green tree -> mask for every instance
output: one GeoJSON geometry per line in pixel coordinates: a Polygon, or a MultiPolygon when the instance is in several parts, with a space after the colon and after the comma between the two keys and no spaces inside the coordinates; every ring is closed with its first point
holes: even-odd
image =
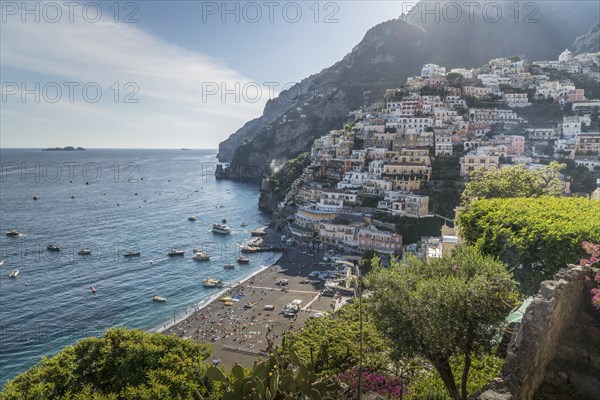
{"type": "Polygon", "coordinates": [[[510,266],[521,286],[523,292],[531,294],[536,292],[540,282],[545,279],[551,279],[552,275],[568,264],[577,262],[582,254],[580,245],[584,240],[600,242],[600,202],[584,198],[550,197],[545,196],[537,198],[485,199],[472,202],[468,207],[460,212],[458,216],[459,233],[466,243],[474,246],[485,253],[499,257],[510,266]]]}
{"type": "Polygon", "coordinates": [[[195,398],[199,392],[205,395],[214,391],[215,385],[205,377],[206,366],[204,361],[211,353],[209,346],[197,342],[159,334],[150,334],[140,330],[129,330],[122,328],[115,328],[106,331],[102,338],[88,338],[64,349],[50,358],[43,358],[40,363],[7,383],[0,395],[2,399],[76,398],[81,399],[135,399],[175,398],[188,399],[195,398]]]}
{"type": "Polygon", "coordinates": [[[428,360],[438,372],[451,397],[456,400],[468,398],[467,386],[472,357],[491,349],[494,337],[499,333],[505,316],[514,305],[517,297],[516,284],[503,263],[470,247],[459,247],[452,255],[426,262],[410,255],[399,261],[394,261],[389,269],[378,265],[367,278],[372,292],[368,305],[375,318],[375,324],[390,341],[395,357],[422,357],[428,360]],[[459,390],[451,368],[452,356],[464,356],[459,390]]]}
{"type": "Polygon", "coordinates": [[[530,170],[521,165],[510,166],[496,170],[483,168],[475,169],[469,176],[469,181],[466,185],[462,195],[462,204],[465,206],[475,199],[496,198],[537,197],[546,195],[555,196],[559,196],[562,192],[563,184],[560,179],[560,172],[566,165],[553,162],[549,165],[537,170],[530,170]]]}

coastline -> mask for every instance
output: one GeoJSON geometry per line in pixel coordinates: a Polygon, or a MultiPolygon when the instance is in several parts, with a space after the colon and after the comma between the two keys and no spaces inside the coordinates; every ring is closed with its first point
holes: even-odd
{"type": "MultiPolygon", "coordinates": [[[[300,329],[308,319],[335,311],[349,298],[345,297],[330,297],[322,296],[322,290],[309,283],[308,275],[312,271],[329,269],[328,265],[322,262],[323,253],[302,245],[285,247],[277,261],[257,271],[235,285],[223,290],[203,303],[201,307],[159,330],[163,334],[194,340],[211,345],[213,349],[213,364],[232,365],[236,363],[250,368],[256,360],[264,355],[269,343],[279,344],[287,333],[300,329]],[[286,317],[281,311],[285,305],[298,300],[301,304],[300,309],[295,315],[286,317]],[[231,300],[227,303],[219,300],[223,296],[228,296],[231,300]],[[279,285],[282,280],[286,281],[285,285],[279,285]]],[[[264,248],[279,244],[280,232],[276,232],[273,228],[269,228],[261,244],[264,248]]]]}
{"type": "Polygon", "coordinates": [[[264,265],[243,279],[231,286],[224,288],[220,291],[194,305],[194,311],[176,316],[174,320],[170,320],[154,328],[146,330],[151,333],[161,333],[185,321],[197,312],[201,311],[212,304],[229,291],[235,289],[257,275],[278,264],[283,255],[280,255],[274,262],[268,265],[264,265]]]}

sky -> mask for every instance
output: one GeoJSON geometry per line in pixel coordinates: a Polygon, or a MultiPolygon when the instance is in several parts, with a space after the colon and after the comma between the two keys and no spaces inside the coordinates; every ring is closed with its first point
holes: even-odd
{"type": "Polygon", "coordinates": [[[359,43],[368,29],[377,24],[400,16],[410,2],[388,1],[125,1],[68,2],[64,1],[2,1],[0,25],[0,148],[79,146],[90,148],[213,148],[248,121],[261,115],[266,102],[284,88],[339,61],[359,43]]]}

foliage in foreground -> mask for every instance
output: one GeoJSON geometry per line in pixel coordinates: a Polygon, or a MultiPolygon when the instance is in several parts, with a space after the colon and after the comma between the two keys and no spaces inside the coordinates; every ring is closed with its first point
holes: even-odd
{"type": "MultiPolygon", "coordinates": [[[[585,241],[582,243],[582,247],[589,256],[589,258],[582,258],[580,261],[580,265],[585,265],[589,266],[594,267],[600,266],[600,244],[585,241]]],[[[593,306],[598,309],[600,309],[600,288],[594,287],[591,290],[592,297],[591,301],[593,306]]],[[[600,286],[600,272],[596,271],[594,277],[594,285],[596,286],[600,286]]]]}
{"type": "MultiPolygon", "coordinates": [[[[474,393],[480,390],[499,374],[504,361],[502,358],[489,354],[485,354],[473,359],[469,374],[467,388],[468,393],[474,393]]],[[[445,400],[450,398],[444,384],[439,375],[435,371],[431,370],[421,374],[411,383],[409,393],[408,400],[419,400],[426,399],[428,394],[433,392],[443,394],[440,400],[445,400]]],[[[454,376],[458,376],[462,373],[461,369],[464,364],[464,358],[459,356],[455,356],[451,358],[451,366],[454,376]]]]}
{"type": "Polygon", "coordinates": [[[45,358],[37,365],[8,382],[0,395],[0,399],[41,399],[52,398],[75,399],[114,399],[197,398],[197,393],[207,394],[219,389],[211,381],[205,378],[206,365],[204,361],[210,354],[210,349],[207,345],[160,334],[150,334],[140,330],[129,330],[122,328],[114,328],[106,331],[105,336],[98,338],[88,338],[66,348],[50,358],[45,358]]]}
{"type": "MultiPolygon", "coordinates": [[[[320,375],[342,373],[358,364],[360,350],[359,305],[357,300],[353,304],[346,305],[333,315],[307,321],[300,331],[286,336],[286,346],[294,350],[303,361],[311,360],[311,348],[316,373],[320,375]]],[[[377,370],[386,367],[389,361],[389,345],[376,328],[372,318],[363,309],[363,365],[369,368],[377,370]]]]}
{"type": "Polygon", "coordinates": [[[468,378],[472,357],[491,350],[495,337],[500,331],[505,317],[517,301],[516,284],[504,264],[489,256],[485,256],[475,249],[464,246],[459,248],[451,256],[424,262],[410,255],[399,261],[393,261],[389,269],[378,265],[368,277],[368,284],[373,293],[368,303],[377,326],[390,341],[395,357],[422,357],[428,360],[438,372],[451,397],[455,399],[466,399],[468,394],[468,378]],[[459,380],[460,391],[449,360],[458,354],[464,357],[462,376],[459,380]]]}
{"type": "Polygon", "coordinates": [[[565,168],[565,164],[560,164],[554,161],[550,165],[537,170],[526,169],[523,165],[515,165],[497,169],[477,168],[469,176],[469,180],[462,194],[462,204],[467,205],[472,201],[477,199],[494,198],[507,198],[553,196],[558,196],[562,194],[563,184],[560,179],[560,171],[565,168]]]}
{"type": "Polygon", "coordinates": [[[528,293],[535,293],[542,280],[551,279],[553,274],[568,264],[577,262],[581,254],[581,243],[586,240],[600,242],[600,202],[584,198],[546,197],[537,198],[491,199],[478,200],[472,203],[458,215],[459,232],[465,242],[475,247],[484,253],[497,256],[509,265],[521,285],[521,290],[528,293]]]}
{"type": "Polygon", "coordinates": [[[242,367],[236,364],[231,370],[231,375],[227,376],[222,370],[216,367],[210,367],[207,372],[207,376],[213,381],[220,382],[224,385],[223,400],[307,400],[333,399],[327,395],[335,393],[338,387],[336,383],[327,379],[318,378],[314,371],[314,365],[303,363],[293,351],[289,351],[287,356],[280,355],[274,348],[270,354],[269,359],[259,363],[255,363],[254,367],[248,372],[242,367]]]}

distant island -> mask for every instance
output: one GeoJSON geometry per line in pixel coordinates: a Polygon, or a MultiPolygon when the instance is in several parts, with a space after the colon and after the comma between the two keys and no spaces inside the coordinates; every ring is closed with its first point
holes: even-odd
{"type": "Polygon", "coordinates": [[[75,148],[71,146],[69,146],[62,148],[58,147],[54,148],[50,148],[42,149],[42,151],[85,151],[85,149],[81,147],[79,147],[75,148]]]}

